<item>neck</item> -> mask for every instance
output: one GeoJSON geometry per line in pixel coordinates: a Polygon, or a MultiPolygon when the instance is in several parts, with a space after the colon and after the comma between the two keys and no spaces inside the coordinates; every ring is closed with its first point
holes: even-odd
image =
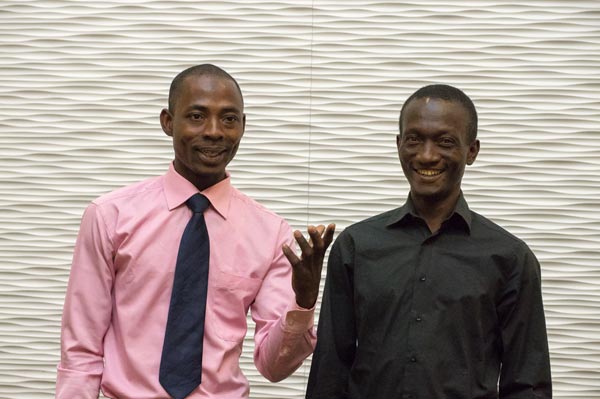
{"type": "Polygon", "coordinates": [[[456,206],[460,193],[460,192],[441,199],[429,197],[416,196],[411,192],[411,198],[416,211],[419,216],[424,219],[432,233],[434,233],[438,231],[442,224],[452,213],[456,206]]]}
{"type": "Polygon", "coordinates": [[[193,184],[200,192],[211,186],[223,180],[227,177],[225,171],[218,173],[212,174],[208,173],[198,174],[187,168],[181,163],[176,159],[174,162],[174,167],[177,172],[187,180],[193,184]]]}
{"type": "Polygon", "coordinates": [[[216,184],[225,179],[226,175],[218,176],[197,176],[195,175],[188,179],[200,192],[216,184]]]}

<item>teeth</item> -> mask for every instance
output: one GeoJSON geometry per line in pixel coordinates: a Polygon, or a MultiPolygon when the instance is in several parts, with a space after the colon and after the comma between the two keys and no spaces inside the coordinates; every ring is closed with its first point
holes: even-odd
{"type": "Polygon", "coordinates": [[[215,156],[220,154],[224,151],[221,149],[203,149],[199,152],[201,152],[204,154],[211,156],[215,156]]]}
{"type": "Polygon", "coordinates": [[[439,170],[435,170],[421,169],[416,171],[418,172],[418,173],[425,176],[434,176],[439,174],[442,172],[439,170]]]}

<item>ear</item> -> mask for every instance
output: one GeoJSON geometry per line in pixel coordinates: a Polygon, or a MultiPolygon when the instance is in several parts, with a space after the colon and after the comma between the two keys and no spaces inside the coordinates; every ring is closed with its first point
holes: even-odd
{"type": "Polygon", "coordinates": [[[244,112],[242,120],[242,136],[245,131],[246,121],[246,115],[244,112]]]}
{"type": "Polygon", "coordinates": [[[168,109],[165,108],[161,110],[160,117],[160,122],[162,129],[165,133],[167,135],[171,137],[173,136],[172,119],[173,119],[171,114],[168,109]]]}
{"type": "Polygon", "coordinates": [[[474,162],[477,156],[480,149],[480,144],[479,140],[475,140],[470,144],[469,149],[467,156],[467,165],[472,165],[474,162]]]}
{"type": "Polygon", "coordinates": [[[397,134],[396,137],[396,143],[398,151],[400,150],[401,143],[402,137],[401,139],[401,134],[397,134]]]}

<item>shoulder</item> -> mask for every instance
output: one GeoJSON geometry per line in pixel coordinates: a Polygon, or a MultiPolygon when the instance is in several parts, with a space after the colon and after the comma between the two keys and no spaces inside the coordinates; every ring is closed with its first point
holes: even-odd
{"type": "Polygon", "coordinates": [[[345,228],[337,237],[336,242],[339,245],[349,245],[354,246],[355,242],[367,241],[371,242],[373,238],[377,239],[385,237],[388,232],[388,225],[392,219],[393,214],[398,210],[394,209],[367,218],[352,224],[345,228]]]}
{"type": "Polygon", "coordinates": [[[494,247],[511,253],[516,256],[525,253],[531,253],[529,246],[520,238],[486,217],[481,215],[477,212],[471,211],[472,218],[471,227],[471,234],[475,240],[482,241],[482,244],[488,244],[494,247]]]}
{"type": "Polygon", "coordinates": [[[489,260],[491,265],[495,265],[502,274],[505,282],[505,289],[512,290],[516,287],[536,287],[535,290],[539,290],[541,286],[541,268],[540,263],[535,254],[525,241],[511,233],[494,222],[472,211],[473,219],[471,234],[476,243],[477,247],[482,250],[485,255],[489,260]]]}
{"type": "Polygon", "coordinates": [[[120,188],[100,196],[91,202],[87,209],[94,209],[95,214],[103,219],[110,225],[116,224],[118,219],[122,221],[129,217],[136,217],[141,218],[150,213],[154,212],[158,209],[163,209],[166,203],[163,184],[163,176],[157,176],[126,186],[120,188]]]}
{"type": "Polygon", "coordinates": [[[352,224],[345,229],[345,232],[350,235],[355,234],[362,234],[366,232],[375,231],[385,230],[390,221],[392,216],[398,209],[393,209],[367,218],[353,224],[352,224]]]}
{"type": "Polygon", "coordinates": [[[231,188],[231,206],[236,213],[246,219],[250,219],[256,222],[263,222],[270,225],[282,223],[288,225],[284,218],[279,215],[242,192],[233,186],[231,188]]]}
{"type": "Polygon", "coordinates": [[[163,191],[163,180],[164,176],[155,176],[142,181],[125,186],[102,195],[91,202],[98,207],[104,207],[112,205],[117,205],[120,203],[129,203],[129,202],[141,199],[149,194],[154,194],[158,191],[163,191]]]}

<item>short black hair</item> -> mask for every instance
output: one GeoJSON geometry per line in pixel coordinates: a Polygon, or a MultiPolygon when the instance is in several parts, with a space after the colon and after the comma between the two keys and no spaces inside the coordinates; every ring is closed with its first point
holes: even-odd
{"type": "Polygon", "coordinates": [[[238,83],[231,75],[221,68],[211,64],[202,64],[187,68],[178,74],[171,83],[169,91],[168,104],[168,108],[170,112],[173,112],[175,107],[178,91],[179,91],[184,80],[190,76],[194,76],[198,77],[206,75],[227,79],[233,81],[239,93],[243,103],[243,97],[241,89],[238,83]]]}
{"type": "Polygon", "coordinates": [[[399,126],[400,136],[402,133],[402,124],[404,111],[410,102],[417,99],[426,98],[431,98],[460,103],[464,107],[468,114],[470,119],[468,125],[467,137],[470,143],[474,141],[477,137],[478,121],[477,113],[473,102],[464,92],[457,88],[449,85],[441,84],[433,84],[422,87],[412,94],[404,103],[401,110],[399,120],[399,126]]]}

